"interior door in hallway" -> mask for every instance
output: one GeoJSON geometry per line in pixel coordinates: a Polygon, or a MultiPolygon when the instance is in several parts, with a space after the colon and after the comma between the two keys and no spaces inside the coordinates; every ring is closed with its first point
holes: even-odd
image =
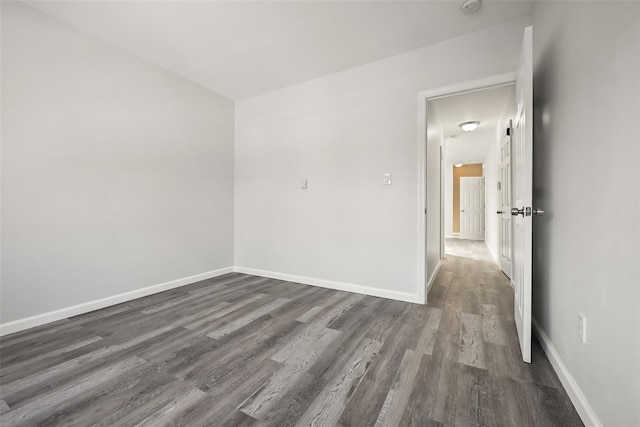
{"type": "Polygon", "coordinates": [[[530,363],[531,359],[531,316],[532,294],[532,180],[533,130],[532,126],[533,100],[532,51],[532,26],[525,28],[516,82],[516,116],[514,122],[513,142],[511,155],[513,194],[514,203],[511,210],[513,224],[512,281],[515,290],[514,303],[514,315],[523,361],[530,363]]]}
{"type": "Polygon", "coordinates": [[[512,264],[512,238],[511,201],[512,197],[511,190],[511,138],[512,130],[510,126],[500,144],[500,156],[501,160],[500,169],[500,198],[499,209],[497,213],[499,216],[499,241],[500,267],[507,277],[511,278],[512,264]]]}
{"type": "Polygon", "coordinates": [[[484,240],[485,234],[485,196],[484,177],[460,177],[460,238],[471,240],[484,240]]]}

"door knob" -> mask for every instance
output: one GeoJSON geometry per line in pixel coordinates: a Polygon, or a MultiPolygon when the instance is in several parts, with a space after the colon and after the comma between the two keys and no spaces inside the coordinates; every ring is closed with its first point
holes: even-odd
{"type": "Polygon", "coordinates": [[[544,215],[544,210],[540,209],[534,209],[530,207],[524,207],[519,209],[517,208],[512,208],[510,213],[514,216],[520,215],[530,217],[533,213],[533,215],[540,216],[544,215]]]}
{"type": "Polygon", "coordinates": [[[500,210],[496,212],[498,213],[496,214],[501,214],[504,212],[500,210]]]}

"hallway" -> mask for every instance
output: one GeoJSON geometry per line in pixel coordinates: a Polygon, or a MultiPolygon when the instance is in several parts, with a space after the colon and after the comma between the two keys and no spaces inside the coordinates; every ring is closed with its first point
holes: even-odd
{"type": "Polygon", "coordinates": [[[446,239],[446,256],[428,298],[428,306],[442,309],[437,349],[444,355],[440,371],[448,378],[439,384],[453,384],[447,389],[445,400],[448,404],[466,395],[468,413],[461,415],[460,407],[444,418],[456,425],[579,426],[583,424],[535,337],[532,343],[532,364],[522,363],[513,315],[513,291],[508,279],[494,262],[483,241],[446,239]]]}

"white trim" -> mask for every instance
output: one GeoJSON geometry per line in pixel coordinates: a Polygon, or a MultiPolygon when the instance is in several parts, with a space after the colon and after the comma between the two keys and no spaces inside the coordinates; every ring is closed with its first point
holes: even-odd
{"type": "Polygon", "coordinates": [[[427,287],[426,294],[428,295],[439,271],[441,267],[443,261],[439,260],[434,272],[433,273],[428,282],[427,287]]]}
{"type": "Polygon", "coordinates": [[[139,289],[91,301],[68,307],[21,319],[5,323],[0,325],[0,336],[6,335],[49,323],[110,306],[118,304],[172,289],[233,272],[233,266],[211,271],[139,289]]]}
{"type": "Polygon", "coordinates": [[[484,242],[485,244],[485,246],[490,254],[494,262],[498,267],[499,268],[501,268],[500,264],[500,260],[499,256],[495,255],[494,255],[489,246],[485,238],[484,242]]]}
{"type": "Polygon", "coordinates": [[[595,412],[582,392],[579,386],[562,360],[559,354],[548,335],[544,331],[536,320],[532,318],[532,322],[533,330],[550,362],[577,411],[586,427],[602,427],[603,425],[598,418],[595,412]]]}
{"type": "MultiPolygon", "coordinates": [[[[419,93],[420,99],[435,99],[452,95],[477,91],[485,89],[514,83],[517,75],[516,71],[511,72],[488,77],[459,83],[429,90],[421,91],[419,93]]],[[[422,118],[426,124],[426,116],[422,118]]]]}
{"type": "Polygon", "coordinates": [[[427,100],[463,93],[471,92],[493,87],[515,83],[517,73],[515,71],[470,81],[462,82],[447,86],[418,92],[418,132],[417,149],[418,173],[417,198],[418,202],[417,223],[417,298],[421,304],[426,303],[427,281],[426,248],[426,214],[425,216],[427,185],[426,178],[427,108],[427,100]]]}
{"type": "Polygon", "coordinates": [[[234,266],[234,272],[258,276],[280,280],[304,284],[326,288],[343,291],[379,297],[408,302],[421,304],[419,296],[415,294],[400,292],[354,284],[327,280],[309,277],[269,271],[238,266],[234,266]]]}

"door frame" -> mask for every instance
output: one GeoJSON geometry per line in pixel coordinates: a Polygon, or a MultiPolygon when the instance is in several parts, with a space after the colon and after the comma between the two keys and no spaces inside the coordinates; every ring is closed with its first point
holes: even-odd
{"type": "MultiPolygon", "coordinates": [[[[426,254],[426,210],[427,192],[441,190],[442,182],[427,182],[427,129],[429,125],[427,121],[428,101],[450,96],[513,84],[516,82],[517,71],[495,75],[480,79],[472,80],[432,89],[418,92],[418,144],[417,148],[418,156],[418,178],[417,195],[418,205],[417,220],[418,224],[417,243],[418,253],[417,272],[418,286],[417,293],[419,303],[426,304],[428,293],[435,278],[439,265],[432,271],[427,271],[426,254]]],[[[440,247],[444,248],[444,234],[443,199],[441,193],[439,210],[440,220],[440,247]]],[[[442,177],[442,170],[443,160],[441,155],[439,160],[440,170],[439,176],[442,177]]],[[[445,255],[441,250],[441,259],[445,255]]]]}

